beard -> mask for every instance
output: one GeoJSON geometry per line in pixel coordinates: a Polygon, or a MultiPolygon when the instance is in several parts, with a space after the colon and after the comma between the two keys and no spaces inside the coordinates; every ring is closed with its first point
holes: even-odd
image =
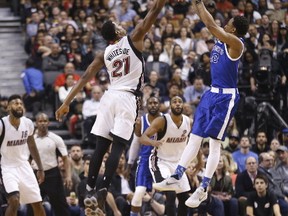
{"type": "Polygon", "coordinates": [[[148,113],[153,116],[156,116],[158,113],[159,109],[154,109],[156,110],[152,109],[154,110],[148,110],[148,113]]]}
{"type": "Polygon", "coordinates": [[[175,110],[177,109],[171,109],[171,111],[174,115],[178,116],[182,114],[183,110],[183,106],[180,110],[180,111],[175,110]]]}
{"type": "Polygon", "coordinates": [[[23,110],[20,112],[15,110],[11,110],[12,115],[16,118],[21,118],[23,115],[23,110]]]}

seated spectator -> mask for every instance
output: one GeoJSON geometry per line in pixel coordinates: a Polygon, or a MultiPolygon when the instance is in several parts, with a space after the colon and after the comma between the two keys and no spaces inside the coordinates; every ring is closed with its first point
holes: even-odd
{"type": "Polygon", "coordinates": [[[144,195],[141,210],[141,215],[149,216],[150,215],[164,215],[165,211],[165,201],[166,197],[161,193],[153,191],[152,192],[148,192],[144,195]]]}
{"type": "Polygon", "coordinates": [[[287,197],[288,197],[288,176],[286,170],[287,170],[288,160],[288,148],[285,146],[279,146],[276,151],[279,160],[279,164],[275,166],[275,175],[276,175],[280,177],[280,181],[276,182],[276,184],[279,184],[282,190],[283,194],[287,197]]]}
{"type": "Polygon", "coordinates": [[[253,157],[251,156],[246,159],[246,170],[245,170],[237,175],[236,179],[235,188],[235,195],[239,202],[239,215],[242,216],[247,216],[246,211],[247,199],[250,193],[255,191],[254,185],[254,181],[257,174],[262,173],[262,172],[258,170],[258,165],[257,160],[253,157]]]}
{"type": "Polygon", "coordinates": [[[43,58],[42,67],[42,68],[44,72],[51,71],[62,71],[67,61],[65,55],[61,54],[61,50],[59,44],[57,43],[53,43],[51,46],[51,54],[43,58]]]}
{"type": "Polygon", "coordinates": [[[96,119],[99,109],[100,100],[103,94],[103,91],[101,87],[97,85],[96,85],[92,87],[91,98],[92,99],[86,99],[83,104],[82,113],[84,121],[83,126],[84,133],[84,137],[85,137],[89,134],[96,119]]]}
{"type": "MultiPolygon", "coordinates": [[[[195,215],[206,215],[207,213],[214,216],[223,216],[225,213],[223,204],[221,200],[213,196],[209,193],[206,201],[202,202],[198,208],[189,208],[189,216],[195,215]]],[[[201,173],[203,173],[205,165],[203,160],[201,151],[200,151],[197,156],[197,160],[192,161],[187,168],[186,172],[191,188],[191,192],[194,192],[199,185],[202,179],[201,173]]]]}
{"type": "MultiPolygon", "coordinates": [[[[68,62],[65,66],[64,68],[64,72],[58,75],[55,80],[54,83],[54,91],[57,92],[58,92],[60,87],[65,85],[66,80],[66,76],[67,74],[71,74],[73,75],[73,79],[75,82],[79,80],[80,78],[80,76],[79,75],[75,73],[75,68],[73,64],[73,63],[68,62]]],[[[74,82],[73,84],[75,84],[74,82]]]]}
{"type": "Polygon", "coordinates": [[[84,101],[86,96],[84,92],[82,91],[81,91],[77,93],[74,100],[70,103],[69,109],[69,113],[67,115],[67,123],[70,134],[74,137],[78,138],[82,138],[82,125],[81,125],[83,118],[82,113],[83,109],[82,109],[84,101]]]}
{"type": "Polygon", "coordinates": [[[279,0],[272,0],[274,1],[270,1],[273,3],[274,9],[270,9],[265,12],[266,16],[267,14],[269,18],[269,20],[277,20],[279,22],[283,22],[284,18],[285,20],[286,13],[286,9],[282,8],[282,2],[279,0]]]}
{"type": "Polygon", "coordinates": [[[71,147],[70,152],[70,156],[72,167],[72,173],[74,172],[77,176],[81,175],[79,174],[84,171],[84,166],[82,158],[83,158],[83,151],[80,145],[79,144],[75,144],[71,147]]]}
{"type": "Polygon", "coordinates": [[[160,96],[165,96],[167,92],[166,86],[163,83],[159,82],[159,77],[157,72],[153,70],[153,71],[150,72],[148,84],[154,88],[154,90],[159,91],[159,96],[162,97],[160,96]]]}
{"type": "Polygon", "coordinates": [[[211,86],[211,79],[210,62],[210,54],[208,51],[200,56],[199,62],[199,66],[198,66],[197,70],[191,71],[188,76],[189,82],[192,83],[196,76],[199,76],[203,78],[204,85],[209,86],[211,86]]]}
{"type": "MultiPolygon", "coordinates": [[[[77,189],[78,194],[79,202],[78,201],[80,208],[81,212],[81,216],[85,214],[84,211],[85,206],[84,205],[84,201],[86,194],[86,187],[88,175],[89,168],[91,157],[91,155],[86,155],[83,159],[84,166],[84,170],[79,176],[81,180],[78,186],[78,191],[77,189]]],[[[121,216],[121,212],[118,210],[113,196],[109,191],[107,195],[106,201],[109,206],[109,208],[106,208],[106,211],[107,215],[111,215],[113,211],[113,215],[116,216],[121,216]]],[[[105,168],[104,163],[102,163],[102,167],[100,168],[99,175],[103,175],[104,173],[105,168]]],[[[101,215],[100,213],[99,216],[101,215]]]]}
{"type": "Polygon", "coordinates": [[[144,49],[142,53],[143,53],[143,57],[145,62],[147,61],[148,56],[152,54],[152,52],[154,45],[152,40],[148,37],[147,36],[144,40],[144,49]]]}
{"type": "Polygon", "coordinates": [[[77,40],[74,39],[70,42],[69,47],[69,48],[66,55],[67,55],[67,61],[73,63],[78,71],[81,67],[82,62],[81,49],[79,44],[77,40]]]}
{"type": "Polygon", "coordinates": [[[247,136],[242,136],[240,140],[240,149],[232,153],[233,160],[237,163],[238,171],[238,173],[240,173],[247,169],[247,163],[246,161],[248,157],[254,157],[257,161],[258,159],[258,155],[250,150],[251,145],[250,142],[250,138],[247,136]]]}
{"type": "MultiPolygon", "coordinates": [[[[190,32],[189,34],[187,28],[183,27],[182,27],[179,32],[179,37],[174,40],[175,43],[179,45],[182,49],[184,55],[187,55],[190,50],[192,50],[194,43],[194,42],[191,38],[190,32]]],[[[174,48],[175,50],[175,45],[174,48]]],[[[183,55],[182,57],[184,57],[183,55]]]]}
{"type": "Polygon", "coordinates": [[[173,98],[175,96],[180,96],[183,100],[184,102],[185,100],[182,95],[181,92],[182,88],[181,90],[178,85],[175,83],[173,83],[169,86],[168,93],[169,91],[168,96],[165,96],[161,98],[161,102],[160,111],[166,113],[168,113],[170,110],[170,102],[171,98],[173,98]]]}
{"type": "MultiPolygon", "coordinates": [[[[77,188],[80,181],[80,179],[78,175],[74,172],[72,172],[71,175],[72,180],[72,184],[68,186],[64,185],[65,193],[67,201],[69,201],[69,199],[71,192],[75,192],[77,197],[77,188]]],[[[58,159],[58,166],[62,177],[62,181],[64,181],[66,177],[67,173],[67,169],[66,171],[62,157],[59,156],[58,159]]]]}
{"type": "Polygon", "coordinates": [[[182,69],[179,67],[175,67],[173,70],[173,72],[171,80],[168,82],[167,87],[168,89],[171,84],[175,84],[178,85],[180,92],[179,92],[182,96],[183,94],[183,90],[185,87],[185,83],[182,79],[181,76],[182,78],[182,69]]]}
{"type": "Polygon", "coordinates": [[[186,55],[183,54],[183,50],[181,46],[177,44],[176,43],[173,47],[173,48],[171,56],[171,68],[175,69],[176,68],[178,67],[182,69],[184,65],[185,61],[186,55]]]}
{"type": "Polygon", "coordinates": [[[193,85],[186,87],[184,93],[184,97],[187,103],[189,103],[192,107],[196,108],[199,103],[202,96],[210,87],[204,85],[203,80],[200,76],[196,76],[194,80],[193,85]]]}
{"type": "Polygon", "coordinates": [[[184,102],[183,109],[183,114],[189,117],[189,118],[194,119],[194,115],[195,111],[194,108],[193,110],[190,104],[186,102],[185,104],[184,102]]]}
{"type": "Polygon", "coordinates": [[[86,70],[87,67],[91,64],[94,59],[93,47],[92,43],[88,34],[85,34],[81,36],[80,51],[81,49],[81,65],[80,69],[82,70],[86,70]]]}
{"type": "MultiPolygon", "coordinates": [[[[160,82],[164,84],[162,85],[166,85],[168,83],[172,76],[171,70],[169,64],[166,63],[159,60],[159,55],[161,54],[161,50],[155,46],[153,52],[153,61],[149,62],[146,63],[145,72],[146,70],[146,76],[150,77],[150,73],[151,71],[155,71],[158,73],[159,81],[160,82]]],[[[147,77],[146,78],[147,80],[147,77]]]]}
{"type": "Polygon", "coordinates": [[[38,12],[35,10],[31,15],[31,19],[29,23],[27,23],[26,27],[26,31],[28,38],[30,38],[36,35],[37,34],[38,26],[39,22],[40,24],[40,18],[38,12]]]}
{"type": "Polygon", "coordinates": [[[231,153],[235,152],[235,151],[239,150],[239,136],[235,135],[230,135],[228,139],[229,139],[228,146],[226,146],[225,150],[231,153]]]}
{"type": "MultiPolygon", "coordinates": [[[[186,82],[187,84],[185,85],[188,85],[189,81],[188,80],[189,77],[188,77],[190,73],[193,73],[198,67],[198,59],[197,54],[193,51],[189,51],[188,54],[184,60],[185,60],[182,70],[182,80],[186,82]]],[[[190,80],[190,84],[193,84],[195,77],[194,77],[190,80]]]]}
{"type": "Polygon", "coordinates": [[[63,102],[73,87],[75,82],[73,75],[74,74],[66,74],[66,78],[65,85],[60,87],[58,93],[58,95],[60,102],[64,103],[63,102]]]}
{"type": "Polygon", "coordinates": [[[252,146],[251,150],[257,154],[259,155],[263,152],[268,152],[270,149],[268,145],[268,142],[266,132],[262,131],[258,131],[256,137],[256,143],[253,145],[252,146]]]}
{"type": "Polygon", "coordinates": [[[42,59],[45,55],[46,56],[50,55],[52,49],[48,48],[47,44],[44,44],[45,42],[44,38],[46,37],[46,33],[44,31],[40,30],[39,30],[36,35],[30,39],[28,39],[25,45],[25,50],[27,54],[31,54],[31,56],[35,62],[35,67],[40,70],[42,70],[42,59]]]}
{"type": "Polygon", "coordinates": [[[205,53],[209,52],[208,46],[206,42],[208,40],[212,38],[213,37],[212,35],[206,27],[203,27],[200,31],[200,38],[196,41],[194,45],[195,47],[195,52],[198,53],[196,54],[201,56],[205,53]]]}
{"type": "Polygon", "coordinates": [[[225,215],[237,215],[238,213],[238,203],[237,199],[233,197],[234,193],[233,185],[232,184],[232,180],[229,174],[229,165],[227,160],[225,156],[221,155],[217,168],[211,180],[211,185],[210,183],[211,191],[211,196],[217,197],[219,199],[223,202],[225,211],[225,215]]]}
{"type": "Polygon", "coordinates": [[[274,172],[274,161],[271,155],[266,152],[262,152],[259,156],[259,170],[267,177],[269,184],[269,191],[274,193],[277,197],[280,208],[281,214],[283,215],[287,215],[288,213],[288,204],[286,195],[283,192],[280,184],[281,180],[281,177],[274,172]]]}
{"type": "Polygon", "coordinates": [[[269,191],[268,188],[269,183],[267,178],[263,175],[257,175],[255,178],[254,182],[254,186],[256,191],[252,192],[248,197],[247,204],[246,213],[247,211],[247,216],[251,216],[253,215],[257,216],[272,215],[279,216],[281,215],[279,205],[277,199],[277,198],[274,194],[274,193],[269,191]]]}
{"type": "Polygon", "coordinates": [[[29,58],[26,62],[26,69],[22,71],[21,78],[22,78],[26,93],[23,96],[23,101],[25,105],[26,110],[32,112],[34,116],[42,109],[42,101],[45,93],[44,90],[43,75],[41,71],[35,68],[33,59],[29,58]]]}
{"type": "Polygon", "coordinates": [[[126,161],[124,153],[121,156],[116,173],[113,177],[111,183],[109,190],[112,193],[115,200],[116,204],[122,215],[129,215],[131,206],[130,205],[133,196],[133,192],[131,189],[129,181],[125,176],[124,174],[126,163],[126,161]]]}
{"type": "Polygon", "coordinates": [[[146,62],[153,62],[154,60],[154,56],[156,60],[154,61],[164,62],[168,64],[170,64],[170,60],[168,54],[166,52],[162,52],[163,48],[162,42],[160,40],[156,40],[154,43],[154,46],[151,53],[147,58],[146,62]],[[159,56],[158,52],[154,53],[154,50],[156,49],[160,50],[160,54],[159,56]]]}
{"type": "Polygon", "coordinates": [[[121,2],[117,8],[116,7],[116,12],[119,22],[123,22],[124,21],[129,23],[129,25],[132,25],[133,18],[137,15],[135,11],[135,10],[132,9],[129,1],[127,0],[121,0],[121,2]]]}
{"type": "Polygon", "coordinates": [[[276,138],[275,138],[271,140],[270,145],[270,149],[275,152],[277,152],[278,149],[281,145],[278,139],[276,138]]]}

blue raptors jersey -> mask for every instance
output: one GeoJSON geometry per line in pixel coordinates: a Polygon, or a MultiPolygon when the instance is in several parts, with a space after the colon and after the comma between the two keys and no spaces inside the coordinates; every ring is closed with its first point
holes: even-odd
{"type": "MultiPolygon", "coordinates": [[[[152,185],[153,179],[150,172],[149,167],[149,157],[151,153],[151,151],[154,147],[153,146],[141,145],[139,153],[139,157],[138,164],[136,172],[135,185],[138,186],[145,186],[147,191],[152,191],[152,185]]],[[[148,114],[144,114],[146,115],[141,116],[141,134],[145,133],[144,132],[150,125],[148,118],[148,114]]],[[[156,139],[156,135],[155,135],[149,138],[153,139],[156,139]]]]}
{"type": "MultiPolygon", "coordinates": [[[[147,157],[148,159],[151,153],[151,151],[154,147],[153,146],[141,145],[139,155],[139,157],[144,158],[142,157],[147,157]]],[[[150,126],[150,124],[148,120],[148,114],[146,114],[141,117],[141,134],[143,134],[146,129],[150,126]]],[[[150,139],[155,139],[156,135],[155,135],[150,139]]]]}
{"type": "Polygon", "coordinates": [[[244,47],[243,39],[241,37],[240,39],[243,44],[243,49],[241,55],[236,59],[231,58],[228,53],[228,48],[226,44],[220,41],[217,41],[212,50],[210,56],[211,70],[212,86],[222,88],[235,88],[237,87],[238,67],[240,59],[243,53],[244,47]]]}

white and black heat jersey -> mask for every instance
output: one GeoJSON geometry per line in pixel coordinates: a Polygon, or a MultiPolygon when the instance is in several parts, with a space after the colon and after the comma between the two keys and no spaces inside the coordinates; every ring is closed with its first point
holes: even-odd
{"type": "Polygon", "coordinates": [[[156,156],[161,159],[166,161],[175,162],[179,161],[184,150],[186,146],[191,129],[191,126],[189,117],[182,115],[183,121],[182,119],[182,123],[179,128],[173,121],[170,114],[165,114],[164,116],[166,123],[164,131],[164,133],[158,133],[158,140],[162,140],[164,142],[163,143],[160,147],[154,148],[153,153],[156,156]]]}
{"type": "MultiPolygon", "coordinates": [[[[7,117],[3,117],[3,119],[5,126],[5,136],[2,143],[1,148],[1,166],[4,167],[15,167],[20,166],[23,162],[27,162],[29,158],[30,154],[29,149],[27,144],[27,140],[29,136],[33,135],[34,129],[34,125],[32,121],[24,116],[20,118],[20,124],[17,130],[14,126],[12,126],[9,120],[9,116],[5,116],[7,117]]],[[[3,126],[0,122],[0,134],[2,134],[3,126]]]]}
{"type": "Polygon", "coordinates": [[[105,50],[104,55],[104,59],[107,70],[109,74],[111,86],[110,84],[109,89],[110,90],[138,91],[141,89],[144,78],[144,61],[141,52],[135,48],[129,36],[122,37],[118,42],[109,45],[105,50]]]}

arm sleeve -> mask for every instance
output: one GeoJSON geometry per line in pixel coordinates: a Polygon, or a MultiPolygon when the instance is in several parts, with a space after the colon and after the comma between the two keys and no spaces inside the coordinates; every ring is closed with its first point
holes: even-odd
{"type": "Polygon", "coordinates": [[[130,147],[129,154],[128,164],[132,164],[136,161],[135,160],[138,156],[140,148],[140,144],[139,141],[140,137],[139,137],[134,134],[133,140],[130,147]]]}

